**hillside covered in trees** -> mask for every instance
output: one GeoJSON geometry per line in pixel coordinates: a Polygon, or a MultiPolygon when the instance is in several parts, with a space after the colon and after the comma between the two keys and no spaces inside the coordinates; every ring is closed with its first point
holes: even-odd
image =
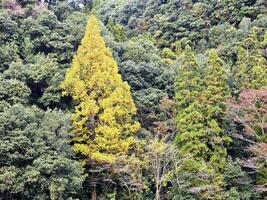
{"type": "Polygon", "coordinates": [[[1,0],[0,7],[0,200],[178,200],[267,200],[267,0],[1,0]]]}

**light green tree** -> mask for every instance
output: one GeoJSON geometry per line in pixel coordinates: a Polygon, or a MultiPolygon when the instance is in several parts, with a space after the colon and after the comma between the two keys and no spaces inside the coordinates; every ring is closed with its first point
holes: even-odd
{"type": "Polygon", "coordinates": [[[261,43],[258,37],[259,30],[254,27],[251,31],[247,38],[244,39],[237,47],[237,60],[236,65],[234,71],[234,78],[236,89],[239,90],[251,88],[256,89],[263,88],[267,88],[267,61],[263,56],[261,50],[261,45],[264,45],[264,41],[261,43]]]}

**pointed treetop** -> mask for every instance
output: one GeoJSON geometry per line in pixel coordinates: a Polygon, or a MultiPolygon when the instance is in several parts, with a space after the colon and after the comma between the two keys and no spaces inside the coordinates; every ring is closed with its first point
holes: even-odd
{"type": "Polygon", "coordinates": [[[134,120],[136,112],[136,108],[130,92],[130,87],[122,78],[118,71],[118,65],[112,56],[112,52],[106,47],[99,28],[97,20],[95,16],[90,16],[88,22],[84,37],[73,59],[72,66],[67,70],[65,78],[61,86],[65,94],[70,95],[78,103],[75,108],[75,112],[72,116],[73,126],[73,130],[75,134],[74,140],[74,151],[82,154],[88,162],[92,161],[102,163],[115,163],[120,156],[128,155],[130,147],[136,143],[134,135],[139,130],[139,123],[134,120]]]}

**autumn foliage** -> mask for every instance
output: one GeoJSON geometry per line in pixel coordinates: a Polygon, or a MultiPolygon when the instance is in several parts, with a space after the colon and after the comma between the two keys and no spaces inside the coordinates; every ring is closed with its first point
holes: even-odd
{"type": "Polygon", "coordinates": [[[93,160],[100,163],[114,163],[119,156],[126,155],[131,145],[135,143],[134,135],[139,128],[139,124],[133,119],[136,113],[136,108],[132,99],[129,85],[123,81],[118,71],[117,62],[113,59],[111,51],[106,47],[103,39],[100,34],[100,29],[96,17],[91,16],[88,21],[86,31],[76,54],[73,59],[72,65],[68,70],[64,81],[61,85],[65,95],[70,95],[77,103],[72,119],[74,127],[73,130],[76,135],[74,139],[74,150],[85,156],[87,160],[93,160]]]}

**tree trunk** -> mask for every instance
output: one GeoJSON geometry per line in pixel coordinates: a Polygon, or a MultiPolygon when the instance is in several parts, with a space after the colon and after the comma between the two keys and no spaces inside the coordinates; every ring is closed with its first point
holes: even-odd
{"type": "Polygon", "coordinates": [[[90,182],[91,192],[91,200],[96,200],[97,199],[96,188],[96,181],[92,181],[90,182]]]}
{"type": "Polygon", "coordinates": [[[156,191],[156,200],[160,200],[160,191],[158,186],[157,184],[156,191]]]}

